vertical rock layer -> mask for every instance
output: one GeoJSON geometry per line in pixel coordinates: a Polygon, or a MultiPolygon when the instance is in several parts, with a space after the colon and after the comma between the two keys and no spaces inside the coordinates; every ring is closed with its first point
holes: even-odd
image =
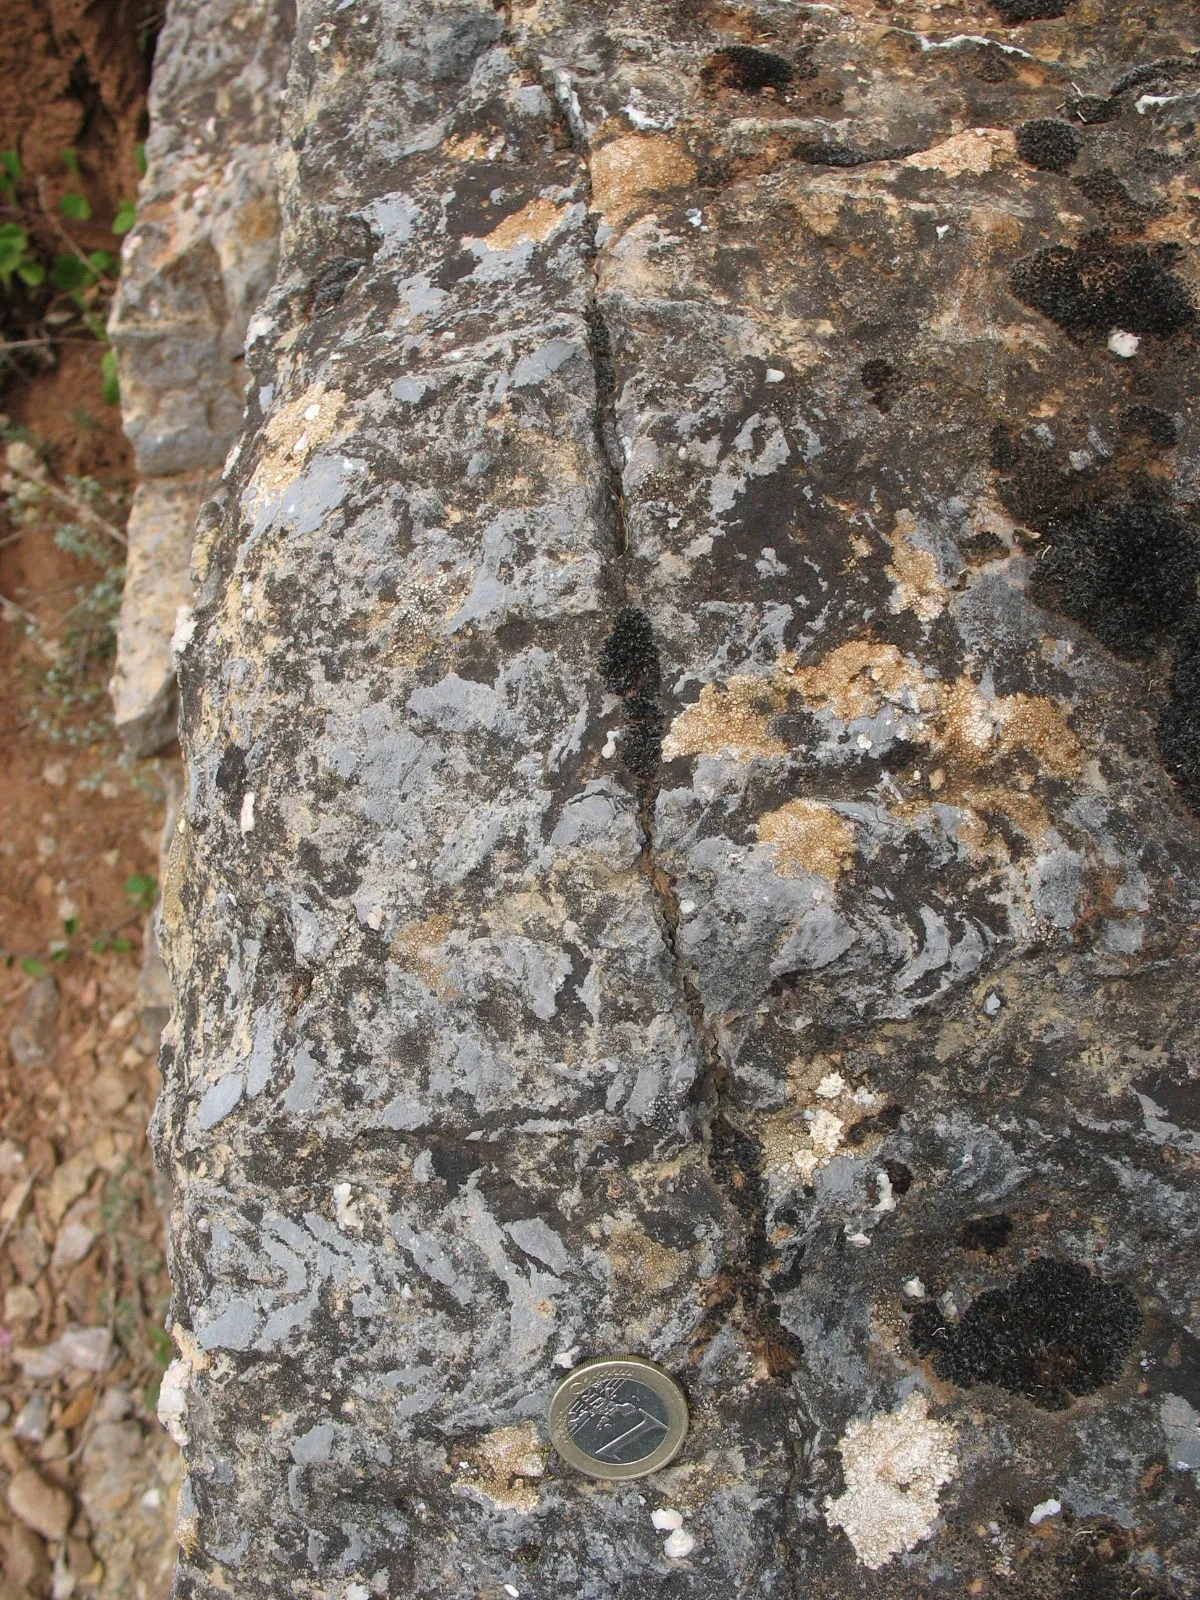
{"type": "Polygon", "coordinates": [[[818,1595],[1189,1595],[1194,1587],[1196,1075],[1195,593],[1196,43],[1187,6],[959,5],[928,14],[871,5],[490,4],[482,0],[302,2],[282,123],[280,277],[249,326],[247,426],[199,523],[194,624],[180,659],[188,788],[162,895],[165,948],[177,992],[154,1136],[171,1183],[177,1358],[163,1409],[187,1444],[180,1596],[818,1595]],[[652,1481],[610,1488],[572,1477],[546,1454],[543,1415],[553,1378],[577,1356],[628,1351],[659,1359],[687,1386],[694,1422],[685,1457],[652,1481]],[[652,1509],[679,1509],[690,1537],[664,1546],[652,1509]]]}

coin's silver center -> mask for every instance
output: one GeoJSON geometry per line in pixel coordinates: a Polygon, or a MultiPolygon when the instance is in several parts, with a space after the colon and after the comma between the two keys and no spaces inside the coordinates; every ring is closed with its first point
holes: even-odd
{"type": "Polygon", "coordinates": [[[587,1455],[599,1461],[630,1465],[651,1455],[661,1442],[668,1428],[668,1410],[665,1402],[652,1388],[632,1377],[618,1375],[597,1380],[575,1399],[568,1410],[566,1424],[572,1442],[587,1455]]]}

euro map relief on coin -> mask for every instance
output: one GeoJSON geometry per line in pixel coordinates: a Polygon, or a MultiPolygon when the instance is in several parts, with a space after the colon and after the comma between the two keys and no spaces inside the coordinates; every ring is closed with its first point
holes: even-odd
{"type": "Polygon", "coordinates": [[[574,1444],[593,1459],[628,1465],[644,1459],[658,1447],[668,1428],[668,1412],[664,1400],[645,1384],[626,1376],[603,1378],[591,1385],[571,1404],[567,1417],[567,1428],[574,1444]]]}

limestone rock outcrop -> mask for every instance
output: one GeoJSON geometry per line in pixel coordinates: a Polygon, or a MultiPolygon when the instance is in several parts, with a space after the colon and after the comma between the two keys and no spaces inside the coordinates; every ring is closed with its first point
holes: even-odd
{"type": "Polygon", "coordinates": [[[175,1337],[164,1411],[186,1454],[179,1597],[558,1596],[1186,1596],[1196,1593],[1197,1338],[1197,750],[1197,132],[1200,68],[1194,7],[1034,0],[940,5],[412,0],[300,0],[275,165],[283,220],[276,280],[248,326],[246,424],[197,525],[194,613],[179,642],[186,789],[163,888],[162,941],[175,992],[153,1139],[171,1190],[175,1337]],[[683,1457],[651,1480],[607,1487],[571,1474],[546,1448],[548,1393],[582,1355],[652,1356],[687,1388],[693,1425],[683,1457]]]}

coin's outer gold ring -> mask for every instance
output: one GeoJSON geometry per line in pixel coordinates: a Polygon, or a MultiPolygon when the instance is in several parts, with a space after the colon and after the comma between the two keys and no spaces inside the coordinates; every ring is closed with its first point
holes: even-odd
{"type": "Polygon", "coordinates": [[[549,1434],[554,1448],[566,1462],[580,1472],[596,1478],[615,1481],[640,1478],[664,1467],[676,1458],[683,1448],[689,1427],[689,1413],[683,1391],[670,1374],[656,1364],[643,1358],[628,1356],[611,1358],[597,1357],[580,1362],[555,1389],[549,1408],[549,1434]],[[589,1455],[573,1442],[567,1426],[568,1413],[573,1402],[594,1383],[605,1378],[622,1376],[635,1379],[650,1388],[664,1402],[667,1412],[667,1429],[659,1446],[647,1456],[633,1463],[608,1463],[589,1455]]]}

